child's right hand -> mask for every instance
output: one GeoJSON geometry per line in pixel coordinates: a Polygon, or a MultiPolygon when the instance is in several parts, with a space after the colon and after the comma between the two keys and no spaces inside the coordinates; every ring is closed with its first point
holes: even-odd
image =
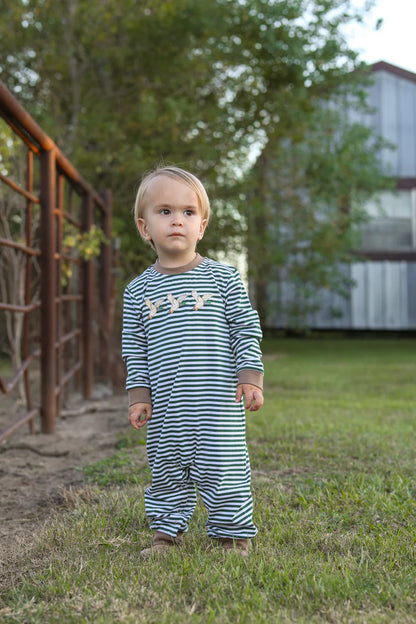
{"type": "Polygon", "coordinates": [[[152,405],[148,403],[135,403],[129,407],[128,416],[129,421],[132,426],[136,429],[143,427],[151,419],[152,413],[152,405]]]}
{"type": "Polygon", "coordinates": [[[240,383],[237,387],[236,398],[236,402],[239,403],[244,395],[245,399],[245,409],[249,409],[251,411],[255,411],[259,410],[262,406],[264,402],[263,393],[262,389],[252,384],[246,383],[240,383]]]}

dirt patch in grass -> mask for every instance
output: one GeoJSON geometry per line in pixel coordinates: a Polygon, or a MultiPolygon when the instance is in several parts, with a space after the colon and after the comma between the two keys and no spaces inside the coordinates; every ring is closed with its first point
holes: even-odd
{"type": "MultiPolygon", "coordinates": [[[[77,490],[85,487],[86,478],[82,469],[85,465],[105,458],[113,454],[120,435],[129,429],[127,418],[127,401],[125,396],[109,396],[104,387],[95,391],[94,399],[87,402],[78,397],[72,397],[57,424],[56,433],[52,435],[41,434],[31,435],[26,425],[0,445],[0,487],[1,495],[0,518],[0,578],[5,576],[18,555],[58,507],[65,504],[65,491],[69,489],[77,490]]],[[[12,420],[2,405],[3,410],[0,414],[0,422],[4,426],[6,419],[12,420]]]]}

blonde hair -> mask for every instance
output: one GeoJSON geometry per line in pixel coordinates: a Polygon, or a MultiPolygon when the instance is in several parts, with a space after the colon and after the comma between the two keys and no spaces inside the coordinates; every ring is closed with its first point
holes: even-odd
{"type": "Polygon", "coordinates": [[[201,213],[203,219],[209,220],[210,212],[210,202],[206,191],[203,185],[199,179],[191,173],[178,167],[172,166],[164,166],[156,169],[144,175],[141,181],[136,197],[134,208],[134,215],[136,226],[139,218],[143,218],[145,206],[145,196],[150,183],[155,178],[162,175],[170,177],[184,183],[196,193],[201,213]]]}

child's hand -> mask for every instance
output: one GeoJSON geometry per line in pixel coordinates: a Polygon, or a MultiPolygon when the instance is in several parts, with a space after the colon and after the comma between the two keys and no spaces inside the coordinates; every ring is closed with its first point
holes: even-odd
{"type": "Polygon", "coordinates": [[[152,414],[152,405],[148,403],[135,403],[129,407],[128,416],[130,424],[136,429],[138,429],[145,425],[151,418],[152,414]]]}
{"type": "Polygon", "coordinates": [[[256,411],[262,407],[264,401],[263,394],[262,390],[257,386],[248,383],[244,383],[237,386],[236,398],[236,402],[239,403],[244,395],[245,399],[245,408],[251,411],[256,411]]]}

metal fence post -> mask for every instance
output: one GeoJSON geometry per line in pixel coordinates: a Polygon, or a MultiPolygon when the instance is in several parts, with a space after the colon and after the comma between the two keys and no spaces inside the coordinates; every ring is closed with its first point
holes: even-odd
{"type": "Polygon", "coordinates": [[[113,319],[112,274],[112,247],[111,243],[112,229],[112,195],[109,190],[105,190],[103,194],[103,199],[105,206],[105,211],[103,214],[103,219],[102,226],[107,243],[102,246],[101,263],[100,294],[100,301],[102,312],[102,339],[100,347],[102,367],[102,374],[107,381],[111,376],[112,348],[111,339],[113,327],[113,319]]]}
{"type": "Polygon", "coordinates": [[[41,205],[40,228],[40,246],[41,252],[40,259],[42,276],[40,289],[41,295],[41,431],[46,434],[55,432],[56,408],[55,388],[56,384],[55,363],[56,317],[56,305],[55,301],[56,285],[55,246],[55,220],[56,186],[56,166],[55,151],[52,149],[47,151],[43,150],[40,155],[40,201],[41,205]]]}
{"type": "MultiPolygon", "coordinates": [[[[94,346],[93,323],[94,289],[94,270],[93,259],[83,262],[83,318],[82,322],[83,342],[83,390],[84,398],[91,399],[93,386],[94,364],[94,346]]],[[[93,223],[93,196],[88,192],[83,199],[83,230],[88,233],[93,223]]]]}
{"type": "MultiPolygon", "coordinates": [[[[29,254],[26,259],[25,292],[25,306],[30,305],[31,299],[32,275],[32,258],[29,254]]],[[[28,248],[32,247],[33,240],[32,229],[32,201],[27,198],[26,207],[26,244],[28,248]]],[[[24,319],[22,354],[23,361],[26,361],[29,355],[30,314],[26,313],[24,319]]],[[[26,187],[29,193],[33,193],[33,152],[28,149],[27,156],[26,187]]],[[[27,409],[30,412],[33,408],[32,395],[30,384],[29,372],[27,369],[24,374],[24,379],[27,409]]],[[[35,432],[35,425],[33,417],[29,422],[30,431],[33,435],[35,432]]]]}

